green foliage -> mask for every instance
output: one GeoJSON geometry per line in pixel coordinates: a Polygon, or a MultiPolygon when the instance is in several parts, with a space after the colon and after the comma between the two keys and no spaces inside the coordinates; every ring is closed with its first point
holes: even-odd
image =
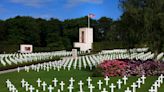
{"type": "Polygon", "coordinates": [[[104,49],[112,49],[121,48],[119,49],[124,48],[126,48],[122,46],[121,42],[116,42],[118,41],[112,42],[107,42],[103,41],[101,42],[94,42],[93,45],[93,50],[94,52],[98,52],[104,49]]]}
{"type": "Polygon", "coordinates": [[[164,39],[163,37],[164,33],[163,23],[164,19],[164,10],[163,12],[164,6],[164,1],[162,0],[120,0],[123,11],[124,12],[122,16],[121,17],[121,26],[124,27],[122,31],[124,31],[126,35],[126,37],[122,39],[125,40],[125,44],[127,44],[129,48],[135,47],[137,45],[143,45],[148,47],[157,53],[158,53],[162,50],[164,42],[162,39],[164,39]]]}

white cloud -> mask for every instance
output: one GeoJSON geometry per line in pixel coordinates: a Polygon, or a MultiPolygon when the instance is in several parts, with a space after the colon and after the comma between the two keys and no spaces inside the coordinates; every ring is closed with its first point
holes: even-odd
{"type": "Polygon", "coordinates": [[[68,0],[66,6],[68,7],[72,7],[76,6],[80,4],[86,3],[95,4],[101,4],[105,1],[103,0],[68,0]]]}
{"type": "Polygon", "coordinates": [[[40,7],[53,0],[9,0],[13,3],[22,4],[27,6],[36,7],[40,7]]]}

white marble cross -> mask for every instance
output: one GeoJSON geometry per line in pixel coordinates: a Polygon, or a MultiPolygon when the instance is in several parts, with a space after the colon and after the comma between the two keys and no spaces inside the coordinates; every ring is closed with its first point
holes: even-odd
{"type": "Polygon", "coordinates": [[[46,89],[47,84],[46,84],[44,80],[42,84],[41,83],[43,90],[44,92],[46,89]]]}
{"type": "Polygon", "coordinates": [[[62,92],[64,89],[64,85],[66,84],[62,81],[60,82],[61,90],[62,92]]]}
{"type": "Polygon", "coordinates": [[[163,83],[163,82],[164,77],[162,73],[159,78],[161,83],[163,83]]]}
{"type": "Polygon", "coordinates": [[[118,86],[118,89],[121,89],[121,86],[122,82],[120,78],[117,82],[118,86]]]}
{"type": "Polygon", "coordinates": [[[140,78],[137,80],[138,88],[142,87],[141,86],[141,84],[142,82],[140,78]]]}
{"type": "Polygon", "coordinates": [[[93,92],[93,90],[95,87],[95,85],[94,87],[91,83],[88,88],[90,89],[90,92],[93,92]]]}
{"type": "Polygon", "coordinates": [[[83,92],[83,85],[84,83],[80,80],[81,81],[77,84],[80,86],[80,92],[83,92]]]}
{"type": "Polygon", "coordinates": [[[122,79],[123,79],[124,85],[126,85],[128,79],[125,75],[122,79]]]}
{"type": "Polygon", "coordinates": [[[11,83],[9,79],[8,80],[7,78],[6,83],[11,83]]]}
{"type": "Polygon", "coordinates": [[[30,92],[33,92],[35,89],[31,84],[29,88],[30,92]]]}
{"type": "Polygon", "coordinates": [[[49,92],[52,92],[53,88],[54,89],[51,84],[50,86],[49,84],[48,88],[49,92]]]}
{"type": "Polygon", "coordinates": [[[107,86],[108,84],[108,82],[110,79],[107,75],[104,79],[106,83],[107,86]]]}
{"type": "Polygon", "coordinates": [[[41,85],[41,81],[39,77],[36,82],[37,82],[38,87],[42,86],[41,85]]]}
{"type": "Polygon", "coordinates": [[[142,75],[141,80],[142,80],[142,84],[145,84],[145,79],[146,79],[145,75],[142,75]]]}
{"type": "Polygon", "coordinates": [[[8,80],[5,82],[7,83],[7,87],[10,87],[12,85],[10,81],[8,80]]]}
{"type": "Polygon", "coordinates": [[[116,88],[116,87],[112,82],[110,86],[109,86],[111,90],[111,92],[114,92],[114,88],[116,88]]]}
{"type": "Polygon", "coordinates": [[[27,92],[28,91],[28,87],[29,85],[27,81],[25,84],[25,88],[27,92]]]}
{"type": "Polygon", "coordinates": [[[92,79],[89,77],[88,77],[87,81],[88,83],[88,87],[91,83],[92,79]]]}
{"type": "Polygon", "coordinates": [[[75,82],[75,80],[71,77],[72,78],[68,81],[70,81],[70,85],[73,86],[73,82],[75,82]]]}
{"type": "Polygon", "coordinates": [[[136,83],[134,83],[130,86],[133,88],[133,92],[137,92],[136,91],[137,86],[136,83]]]}
{"type": "Polygon", "coordinates": [[[100,79],[97,83],[98,85],[100,91],[103,83],[100,79]]]}
{"type": "Polygon", "coordinates": [[[52,81],[54,85],[55,88],[57,85],[58,80],[57,80],[55,77],[52,81]]]}
{"type": "Polygon", "coordinates": [[[23,78],[21,82],[22,87],[26,86],[25,85],[25,80],[23,78]]]}
{"type": "Polygon", "coordinates": [[[74,88],[72,85],[69,85],[68,88],[69,92],[72,92],[74,88]]]}

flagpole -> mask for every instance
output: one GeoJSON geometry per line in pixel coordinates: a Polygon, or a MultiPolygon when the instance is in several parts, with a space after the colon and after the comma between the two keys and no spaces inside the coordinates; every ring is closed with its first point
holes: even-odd
{"type": "Polygon", "coordinates": [[[90,16],[88,14],[88,28],[90,28],[90,16]]]}

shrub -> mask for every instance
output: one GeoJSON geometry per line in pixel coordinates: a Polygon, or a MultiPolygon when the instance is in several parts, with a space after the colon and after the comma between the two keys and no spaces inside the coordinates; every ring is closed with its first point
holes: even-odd
{"type": "Polygon", "coordinates": [[[101,75],[106,76],[143,76],[141,75],[149,76],[153,76],[157,75],[164,74],[164,63],[159,63],[152,60],[143,61],[139,60],[106,60],[104,61],[100,64],[99,64],[97,68],[94,72],[94,74],[95,74],[99,75],[101,72],[101,75]]]}
{"type": "Polygon", "coordinates": [[[117,60],[112,60],[114,61],[108,60],[105,61],[98,66],[99,70],[103,71],[102,72],[102,75],[107,76],[123,76],[125,74],[127,66],[126,62],[121,61],[117,60]]]}

